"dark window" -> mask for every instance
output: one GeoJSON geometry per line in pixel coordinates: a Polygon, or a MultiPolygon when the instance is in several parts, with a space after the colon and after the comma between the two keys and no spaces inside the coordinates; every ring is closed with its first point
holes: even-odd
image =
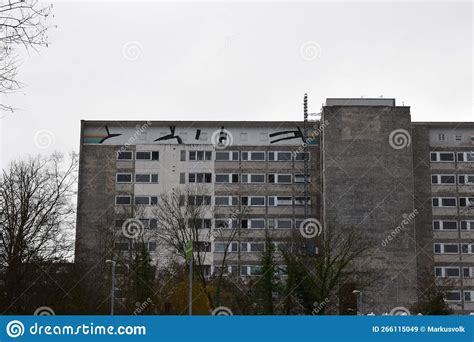
{"type": "Polygon", "coordinates": [[[440,158],[440,161],[454,161],[454,153],[441,153],[439,154],[440,158]]]}
{"type": "Polygon", "coordinates": [[[132,181],[132,177],[131,174],[117,174],[116,179],[118,183],[130,183],[132,181]]]}
{"type": "Polygon", "coordinates": [[[452,176],[441,176],[441,183],[444,184],[454,184],[455,182],[455,177],[454,175],[452,176]]]}
{"type": "Polygon", "coordinates": [[[459,247],[456,243],[456,245],[450,245],[446,244],[448,245],[444,245],[444,252],[447,253],[459,253],[459,247]]]}
{"type": "Polygon", "coordinates": [[[443,229],[448,230],[457,230],[457,221],[443,221],[443,229]]]}
{"type": "Polygon", "coordinates": [[[152,158],[150,159],[157,161],[159,160],[159,152],[157,151],[153,151],[152,154],[152,158]]]}
{"type": "Polygon", "coordinates": [[[460,273],[459,268],[446,268],[445,271],[447,277],[459,277],[460,273]]]}
{"type": "Polygon", "coordinates": [[[136,152],[136,159],[139,160],[150,160],[151,156],[150,152],[136,152]]]}
{"type": "Polygon", "coordinates": [[[239,175],[237,174],[232,174],[232,183],[238,183],[239,181],[239,175]]]}
{"type": "Polygon", "coordinates": [[[269,174],[268,177],[268,182],[271,183],[275,183],[275,175],[273,174],[269,174]]]}
{"type": "Polygon", "coordinates": [[[438,230],[440,229],[440,222],[438,221],[433,221],[433,229],[438,230]]]}
{"type": "Polygon", "coordinates": [[[117,196],[116,199],[116,204],[128,205],[131,204],[131,197],[129,196],[117,196]]]}
{"type": "Polygon", "coordinates": [[[120,160],[132,160],[133,158],[133,153],[130,151],[122,151],[117,153],[117,159],[120,160]]]}

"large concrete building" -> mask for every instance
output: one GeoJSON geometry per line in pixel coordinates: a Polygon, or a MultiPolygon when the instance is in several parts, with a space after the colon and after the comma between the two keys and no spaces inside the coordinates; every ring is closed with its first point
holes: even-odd
{"type": "MultiPolygon", "coordinates": [[[[258,274],[260,255],[265,246],[265,232],[272,231],[277,244],[298,230],[305,219],[315,219],[321,222],[322,229],[359,229],[374,242],[373,253],[361,262],[359,271],[363,272],[365,267],[375,269],[383,276],[364,297],[364,308],[379,314],[399,306],[409,307],[428,290],[426,283],[433,276],[448,287],[447,300],[454,309],[463,312],[474,311],[474,246],[470,232],[474,227],[474,123],[412,123],[409,107],[395,105],[395,99],[328,99],[317,121],[304,122],[168,121],[135,122],[129,121],[82,121],[76,254],[76,261],[99,262],[109,234],[120,233],[124,224],[123,211],[136,205],[145,208],[138,217],[150,230],[159,228],[153,209],[160,197],[173,188],[203,187],[207,195],[199,199],[211,208],[202,219],[202,229],[212,231],[219,228],[241,206],[247,207],[239,219],[239,237],[229,250],[228,270],[245,277],[258,274]],[[305,126],[310,138],[305,140],[305,126]]],[[[208,243],[207,273],[211,274],[219,267],[222,256],[222,247],[217,239],[208,243]]],[[[158,264],[166,259],[157,241],[148,241],[147,246],[158,264]]],[[[130,248],[130,242],[116,240],[115,249],[126,250],[130,248]]],[[[317,253],[318,236],[309,247],[317,253]]]]}

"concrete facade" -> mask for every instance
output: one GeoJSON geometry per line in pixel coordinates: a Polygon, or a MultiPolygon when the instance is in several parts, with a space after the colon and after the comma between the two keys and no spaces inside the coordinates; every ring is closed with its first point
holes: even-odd
{"type": "MultiPolygon", "coordinates": [[[[409,107],[397,106],[394,99],[328,99],[320,120],[307,123],[308,135],[316,138],[306,147],[310,157],[308,190],[310,198],[307,217],[320,220],[324,229],[361,229],[374,245],[375,254],[360,261],[361,269],[367,264],[379,271],[381,278],[364,297],[364,306],[376,313],[388,312],[396,306],[411,307],[425,290],[426,276],[440,282],[449,279],[449,302],[453,309],[463,312],[474,311],[474,246],[472,242],[474,226],[474,123],[412,123],[409,107]],[[439,152],[452,153],[452,158],[439,152]]],[[[264,243],[265,232],[272,231],[274,239],[283,241],[296,231],[306,217],[300,201],[304,196],[304,162],[295,156],[303,150],[303,122],[230,122],[106,121],[82,121],[81,140],[76,255],[77,262],[101,263],[109,240],[119,249],[128,248],[119,237],[123,220],[120,215],[131,207],[137,197],[142,201],[145,195],[150,202],[140,214],[140,219],[153,220],[153,200],[173,188],[194,187],[199,178],[212,199],[207,217],[211,225],[203,228],[213,230],[236,209],[236,203],[255,200],[245,213],[246,228],[240,228],[237,251],[229,253],[228,266],[230,271],[251,277],[259,263],[260,252],[243,252],[241,243],[264,243]],[[117,159],[117,152],[131,152],[130,159],[117,159]],[[229,152],[229,160],[223,160],[221,152],[229,152]],[[229,205],[215,205],[228,197],[229,205]]],[[[220,262],[223,254],[215,250],[217,241],[210,241],[210,253],[206,260],[211,274],[220,262]]],[[[152,243],[148,247],[157,265],[168,258],[157,245],[152,243]]]]}

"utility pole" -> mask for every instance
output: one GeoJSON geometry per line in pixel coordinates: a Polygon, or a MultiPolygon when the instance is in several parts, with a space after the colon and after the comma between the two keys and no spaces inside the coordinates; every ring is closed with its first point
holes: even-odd
{"type": "Polygon", "coordinates": [[[188,301],[188,313],[191,317],[192,313],[193,295],[192,291],[193,289],[193,241],[191,240],[187,242],[186,246],[186,250],[185,252],[187,261],[189,262],[189,282],[188,301]]]}
{"type": "Polygon", "coordinates": [[[303,147],[304,169],[304,212],[305,220],[309,219],[308,218],[308,172],[309,168],[307,155],[308,129],[307,125],[308,119],[308,96],[306,92],[304,95],[304,112],[303,141],[304,139],[303,147]]]}
{"type": "Polygon", "coordinates": [[[106,260],[106,263],[111,263],[112,267],[111,268],[111,308],[111,316],[115,315],[114,314],[114,310],[115,294],[115,270],[116,262],[112,260],[106,260]]]}

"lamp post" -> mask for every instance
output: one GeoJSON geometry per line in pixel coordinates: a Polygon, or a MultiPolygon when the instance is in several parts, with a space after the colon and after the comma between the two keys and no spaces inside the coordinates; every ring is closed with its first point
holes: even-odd
{"type": "Polygon", "coordinates": [[[358,290],[354,290],[351,292],[357,296],[357,300],[358,304],[357,303],[359,315],[362,315],[362,292],[358,290]]]}
{"type": "Polygon", "coordinates": [[[114,314],[114,310],[115,292],[115,270],[116,262],[112,260],[107,260],[104,262],[109,263],[113,264],[112,265],[111,272],[111,316],[115,315],[114,314]]]}

